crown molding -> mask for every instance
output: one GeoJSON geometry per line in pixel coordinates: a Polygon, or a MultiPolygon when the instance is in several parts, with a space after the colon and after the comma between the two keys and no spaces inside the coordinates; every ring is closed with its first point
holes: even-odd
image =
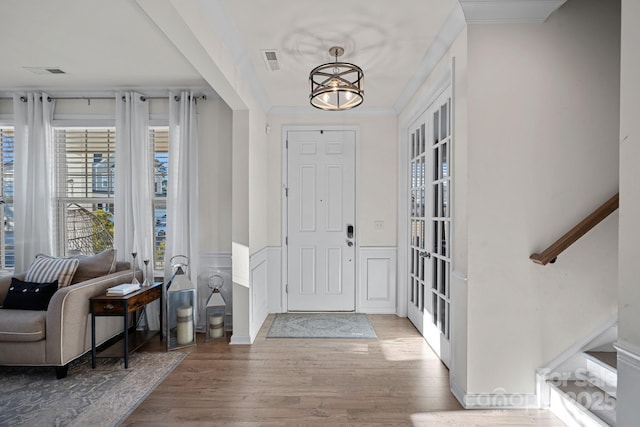
{"type": "Polygon", "coordinates": [[[556,10],[564,4],[567,0],[458,0],[461,5],[467,24],[506,23],[539,23],[543,22],[556,10]]]}
{"type": "Polygon", "coordinates": [[[268,116],[288,116],[311,117],[322,117],[326,118],[331,117],[339,117],[374,116],[396,116],[397,114],[396,110],[392,108],[372,107],[360,107],[349,110],[337,111],[325,111],[309,106],[273,106],[268,112],[268,116]]]}

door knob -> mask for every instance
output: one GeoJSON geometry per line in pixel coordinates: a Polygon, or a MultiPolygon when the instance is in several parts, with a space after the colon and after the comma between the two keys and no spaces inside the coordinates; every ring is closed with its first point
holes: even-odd
{"type": "Polygon", "coordinates": [[[353,246],[353,242],[349,240],[346,240],[348,246],[351,247],[353,246]]]}

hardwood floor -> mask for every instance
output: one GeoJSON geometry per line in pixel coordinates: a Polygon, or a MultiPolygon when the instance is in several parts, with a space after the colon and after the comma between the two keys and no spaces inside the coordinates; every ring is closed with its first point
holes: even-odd
{"type": "MultiPolygon", "coordinates": [[[[191,353],[127,419],[124,426],[363,426],[562,426],[561,422],[546,410],[514,410],[510,411],[484,410],[465,411],[449,391],[448,372],[407,319],[389,315],[369,315],[379,339],[267,339],[266,334],[273,318],[268,318],[254,344],[250,346],[231,346],[224,342],[201,343],[186,350],[191,353]]],[[[154,339],[144,351],[162,350],[154,339]]]]}

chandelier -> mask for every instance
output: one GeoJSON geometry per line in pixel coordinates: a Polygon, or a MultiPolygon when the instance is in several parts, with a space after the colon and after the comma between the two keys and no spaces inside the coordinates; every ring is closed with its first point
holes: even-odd
{"type": "Polygon", "coordinates": [[[335,57],[335,62],[321,65],[315,68],[310,72],[309,79],[311,91],[309,98],[311,105],[322,110],[335,111],[347,110],[359,106],[363,101],[364,94],[363,85],[363,72],[361,68],[353,64],[344,62],[338,62],[338,57],[344,55],[344,48],[335,46],[329,49],[329,53],[335,57]]]}

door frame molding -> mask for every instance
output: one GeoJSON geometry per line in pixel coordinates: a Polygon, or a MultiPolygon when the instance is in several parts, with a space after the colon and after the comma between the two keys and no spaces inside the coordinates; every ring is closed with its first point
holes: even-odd
{"type": "Polygon", "coordinates": [[[281,292],[282,312],[288,312],[288,296],[286,291],[286,287],[288,283],[288,245],[285,243],[288,230],[288,199],[286,195],[286,191],[288,187],[288,158],[287,139],[289,131],[318,131],[322,130],[333,131],[353,131],[355,138],[355,164],[354,166],[355,186],[354,190],[355,194],[355,222],[356,232],[354,260],[354,287],[355,291],[354,300],[355,313],[360,311],[358,300],[359,295],[358,276],[358,261],[360,254],[360,235],[358,223],[358,213],[359,177],[358,173],[360,169],[360,127],[356,125],[319,125],[283,125],[281,136],[282,175],[281,184],[281,210],[282,214],[281,231],[281,243],[282,247],[281,268],[282,279],[281,282],[281,292]]]}
{"type": "MultiPolygon", "coordinates": [[[[397,254],[398,258],[397,271],[397,314],[401,317],[408,317],[408,294],[407,285],[409,276],[408,271],[408,248],[410,239],[409,232],[409,169],[408,165],[409,147],[409,133],[412,125],[435,101],[446,89],[451,88],[451,109],[453,113],[455,107],[454,96],[454,58],[434,82],[421,100],[416,104],[399,124],[398,177],[398,228],[397,235],[398,247],[397,254]]],[[[452,113],[451,121],[452,140],[455,141],[454,127],[454,117],[452,113]]],[[[453,213],[453,196],[450,192],[451,213],[453,213]]],[[[451,232],[451,240],[453,243],[453,226],[451,232]]],[[[451,155],[452,160],[454,151],[452,146],[451,155]]]]}

